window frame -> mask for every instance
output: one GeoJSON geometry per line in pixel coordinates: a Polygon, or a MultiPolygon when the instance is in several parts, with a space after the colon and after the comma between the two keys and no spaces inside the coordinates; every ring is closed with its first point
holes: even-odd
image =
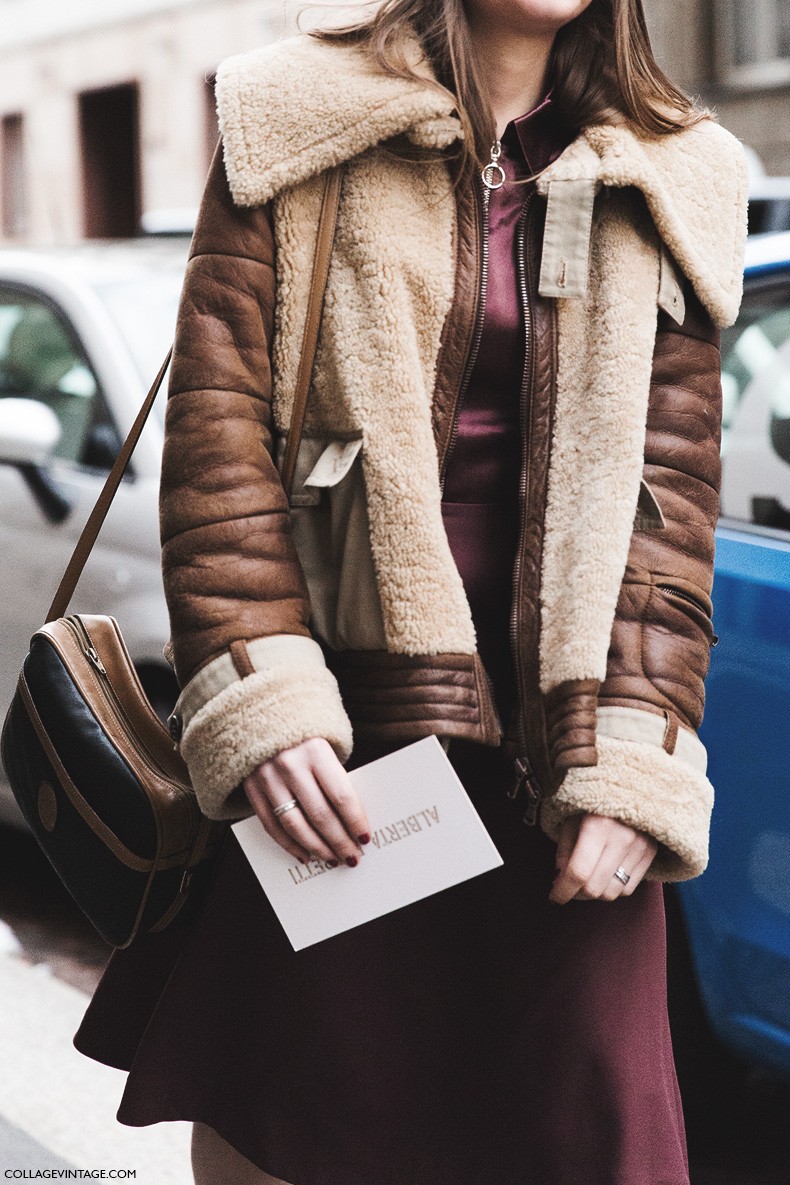
{"type": "MultiPolygon", "coordinates": [[[[92,398],[99,403],[94,403],[91,426],[101,422],[110,423],[121,446],[124,438],[120,430],[109,399],[93,358],[63,306],[46,291],[32,283],[26,283],[22,280],[0,275],[0,302],[6,292],[35,300],[49,311],[61,326],[75,354],[83,356],[96,384],[96,393],[92,398]],[[104,412],[104,416],[100,418],[96,415],[97,408],[104,412]]],[[[92,466],[81,462],[53,455],[52,462],[87,475],[105,477],[110,468],[92,466]]],[[[123,477],[134,481],[134,469],[131,460],[123,477]]]]}
{"type": "Polygon", "coordinates": [[[778,22],[779,6],[788,0],[724,0],[715,7],[714,18],[719,80],[730,87],[746,89],[770,86],[780,86],[790,83],[790,47],[783,57],[779,51],[779,35],[778,22]],[[735,25],[740,5],[747,8],[749,16],[755,23],[758,41],[762,43],[762,54],[758,60],[746,63],[737,63],[735,54],[736,36],[735,25]]]}
{"type": "MultiPolygon", "coordinates": [[[[745,276],[744,293],[738,320],[731,329],[737,329],[745,307],[748,313],[748,303],[753,298],[758,299],[762,296],[773,296],[784,297],[786,305],[790,310],[790,261],[780,260],[775,263],[761,266],[751,272],[747,271],[745,276]]],[[[726,529],[759,535],[786,543],[790,543],[790,527],[783,525],[769,525],[722,512],[716,525],[726,529]]],[[[725,451],[722,456],[722,465],[726,467],[727,455],[725,451]]],[[[725,358],[724,351],[722,350],[722,372],[725,358]]],[[[782,504],[782,509],[790,511],[790,506],[786,507],[782,504]]],[[[722,486],[724,483],[724,475],[722,471],[722,486]]],[[[790,465],[788,461],[783,462],[790,465]]]]}

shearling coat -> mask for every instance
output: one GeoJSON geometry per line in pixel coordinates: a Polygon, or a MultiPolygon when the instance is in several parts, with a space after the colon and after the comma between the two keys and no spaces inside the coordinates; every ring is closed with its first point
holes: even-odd
{"type": "Polygon", "coordinates": [[[699,728],[710,645],[713,536],[718,506],[720,399],[718,329],[734,321],[741,295],[747,176],[739,143],[711,120],[658,140],[644,139],[626,124],[586,129],[537,180],[537,218],[526,250],[533,324],[529,415],[513,617],[520,701],[516,722],[499,722],[477,648],[471,612],[441,521],[441,480],[480,307],[481,221],[476,195],[453,189],[452,150],[461,131],[450,92],[378,73],[359,50],[300,37],[227,60],[216,77],[222,142],[206,188],[182,296],[169,394],[161,502],[164,575],[181,693],[175,716],[181,747],[205,814],[217,819],[250,814],[239,782],[261,762],[311,736],[325,736],[345,761],[356,737],[405,742],[430,734],[510,745],[524,790],[550,835],[568,815],[591,811],[618,818],[660,841],[651,876],[679,880],[705,868],[712,795],[699,728]],[[289,508],[278,475],[290,418],[324,170],[343,163],[343,189],[309,409],[289,508]],[[433,150],[417,161],[403,146],[433,150]]]}

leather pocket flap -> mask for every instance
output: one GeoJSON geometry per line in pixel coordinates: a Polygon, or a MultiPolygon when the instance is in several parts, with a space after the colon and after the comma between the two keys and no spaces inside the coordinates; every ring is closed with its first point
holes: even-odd
{"type": "Polygon", "coordinates": [[[666,528],[666,522],[660,506],[653,491],[647,482],[643,479],[641,480],[634,525],[635,530],[659,530],[666,528]]]}
{"type": "Polygon", "coordinates": [[[324,448],[303,484],[310,487],[328,488],[337,485],[346,476],[359,453],[362,446],[362,439],[356,439],[349,441],[332,441],[324,448]]]}

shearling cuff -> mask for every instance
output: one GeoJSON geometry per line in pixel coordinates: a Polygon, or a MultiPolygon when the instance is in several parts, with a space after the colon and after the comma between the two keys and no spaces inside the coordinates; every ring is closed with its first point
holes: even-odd
{"type": "Polygon", "coordinates": [[[713,801],[713,788],[705,775],[687,762],[653,744],[598,735],[598,763],[595,767],[569,769],[557,793],[543,803],[540,822],[548,835],[557,841],[562,820],[580,813],[593,813],[613,818],[650,835],[659,842],[659,850],[647,876],[648,880],[679,881],[690,879],[702,873],[707,865],[709,828],[713,801]]]}
{"type": "Polygon", "coordinates": [[[254,673],[225,687],[197,712],[186,727],[180,745],[202,812],[211,819],[241,819],[252,813],[240,784],[256,767],[281,751],[314,737],[326,738],[342,762],[349,757],[352,746],[351,725],[343,706],[335,677],[326,669],[291,669],[280,666],[254,673]]]}

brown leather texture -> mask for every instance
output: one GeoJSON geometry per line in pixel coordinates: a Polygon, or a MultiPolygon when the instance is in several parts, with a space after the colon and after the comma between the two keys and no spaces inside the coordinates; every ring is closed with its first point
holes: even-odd
{"type": "MultiPolygon", "coordinates": [[[[270,358],[275,296],[274,245],[269,207],[241,208],[233,205],[219,154],[212,165],[182,295],[168,405],[161,501],[164,579],[171,620],[176,670],[182,685],[204,664],[240,640],[276,634],[310,635],[308,592],[290,533],[286,500],[273,459],[270,358]]],[[[544,201],[536,197],[525,244],[534,347],[524,390],[525,490],[518,599],[514,608],[522,666],[520,721],[503,722],[512,746],[525,745],[539,781],[548,792],[568,767],[595,764],[595,709],[598,702],[634,706],[670,716],[695,729],[700,722],[712,631],[709,599],[713,566],[713,535],[718,507],[720,391],[718,336],[689,286],[683,326],[660,312],[649,403],[644,476],[666,520],[662,528],[640,514],[617,609],[605,682],[566,683],[544,701],[538,686],[540,575],[557,356],[555,307],[536,293],[544,201]]],[[[409,740],[433,733],[497,744],[502,736],[478,656],[404,657],[373,651],[329,655],[357,738],[409,740]]],[[[466,368],[479,296],[479,228],[473,195],[458,192],[456,296],[442,334],[433,407],[433,424],[440,470],[452,430],[461,379],[466,368]]]]}
{"type": "Polygon", "coordinates": [[[589,767],[597,764],[596,741],[596,715],[600,682],[594,679],[564,682],[545,697],[545,709],[547,725],[547,737],[551,766],[556,776],[573,767],[589,767]]]}
{"type": "Polygon", "coordinates": [[[499,743],[501,732],[482,663],[478,655],[446,654],[429,658],[388,653],[384,651],[327,651],[327,663],[337,678],[345,708],[353,722],[355,741],[376,742],[412,741],[435,733],[442,736],[463,738],[494,745],[499,743]]]}
{"type": "MultiPolygon", "coordinates": [[[[447,317],[443,328],[438,358],[432,406],[432,422],[440,473],[443,473],[457,408],[459,393],[470,355],[480,300],[480,282],[479,263],[481,234],[475,193],[458,187],[456,191],[457,214],[455,232],[456,271],[451,315],[447,317]]],[[[456,176],[457,162],[452,158],[447,162],[451,178],[456,176]]]]}
{"type": "Polygon", "coordinates": [[[554,303],[539,296],[537,291],[546,207],[545,201],[533,194],[524,230],[524,276],[530,309],[527,366],[522,389],[522,448],[523,492],[517,560],[517,586],[513,611],[517,649],[520,658],[518,708],[507,729],[510,747],[515,756],[527,756],[537,782],[545,792],[552,787],[554,779],[547,739],[545,708],[539,682],[540,594],[548,473],[556,397],[557,341],[556,309],[554,303]]]}
{"type": "Polygon", "coordinates": [[[271,373],[269,347],[272,338],[275,294],[274,243],[269,207],[242,208],[233,204],[219,150],[212,163],[189,259],[179,311],[168,397],[160,501],[164,588],[170,614],[175,670],[183,686],[205,663],[228,648],[232,641],[285,633],[310,636],[307,586],[291,537],[286,498],[272,456],[271,373]]]}
{"type": "Polygon", "coordinates": [[[721,398],[719,336],[692,290],[686,286],[686,317],[682,327],[660,312],[647,421],[644,476],[661,509],[666,526],[634,530],[608,657],[607,677],[600,690],[601,703],[634,706],[675,713],[681,723],[696,730],[702,721],[705,683],[713,634],[711,596],[714,554],[714,533],[718,514],[721,473],[720,450],[721,398]]]}

